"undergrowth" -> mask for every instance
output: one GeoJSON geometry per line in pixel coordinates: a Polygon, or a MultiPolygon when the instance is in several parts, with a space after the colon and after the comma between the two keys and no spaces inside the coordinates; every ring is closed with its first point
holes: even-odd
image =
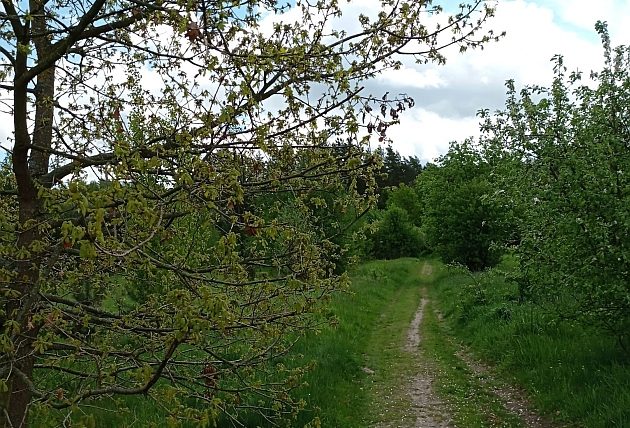
{"type": "Polygon", "coordinates": [[[630,426],[630,362],[627,354],[618,345],[617,340],[594,328],[568,321],[560,321],[546,310],[533,304],[519,302],[517,286],[506,279],[515,268],[513,261],[508,257],[494,270],[477,274],[471,274],[462,269],[452,269],[431,288],[431,293],[446,321],[448,332],[470,347],[481,358],[497,366],[504,378],[523,386],[529,394],[534,405],[543,413],[566,425],[598,428],[630,426]]]}

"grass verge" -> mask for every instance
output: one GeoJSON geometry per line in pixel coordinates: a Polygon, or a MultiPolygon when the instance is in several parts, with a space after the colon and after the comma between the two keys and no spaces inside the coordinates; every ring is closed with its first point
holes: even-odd
{"type": "MultiPolygon", "coordinates": [[[[448,329],[443,334],[453,335],[473,350],[476,355],[496,366],[503,379],[523,386],[540,412],[566,425],[598,428],[630,426],[630,362],[628,356],[617,345],[616,340],[592,328],[569,322],[559,322],[537,306],[518,303],[516,286],[505,280],[505,271],[511,269],[508,259],[495,270],[474,275],[458,270],[442,277],[431,289],[431,296],[443,314],[448,329]]],[[[438,350],[443,344],[428,345],[438,350]]],[[[434,328],[429,320],[427,329],[434,328]]]]}
{"type": "MultiPolygon", "coordinates": [[[[285,421],[286,426],[303,426],[317,420],[323,427],[358,428],[392,420],[404,420],[410,405],[407,395],[401,389],[401,379],[413,375],[413,356],[403,350],[407,329],[419,302],[421,288],[419,284],[420,264],[417,259],[401,259],[392,261],[374,261],[357,266],[352,273],[352,285],[349,293],[340,293],[331,300],[328,308],[338,320],[335,326],[325,326],[318,332],[307,333],[296,344],[290,354],[280,360],[288,366],[313,364],[313,368],[304,376],[305,385],[293,391],[294,398],[305,400],[306,407],[295,420],[285,421]]],[[[74,413],[66,418],[77,426],[121,427],[142,426],[164,426],[168,413],[148,397],[123,397],[115,400],[102,400],[98,406],[88,409],[84,415],[74,413]]],[[[36,412],[33,421],[37,426],[54,426],[63,416],[36,412]]],[[[264,418],[252,414],[244,424],[249,427],[270,426],[264,418]]],[[[229,425],[229,421],[219,421],[219,426],[229,425]]]]}

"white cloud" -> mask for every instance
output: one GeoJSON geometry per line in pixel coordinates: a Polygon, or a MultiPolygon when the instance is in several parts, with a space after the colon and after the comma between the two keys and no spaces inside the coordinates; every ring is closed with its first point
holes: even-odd
{"type": "Polygon", "coordinates": [[[498,3],[496,15],[487,26],[498,32],[506,29],[507,35],[500,42],[488,45],[482,50],[469,51],[461,54],[452,50],[446,52],[447,62],[446,66],[409,64],[406,60],[404,75],[409,76],[431,76],[434,82],[439,82],[439,90],[426,83],[432,80],[401,78],[401,74],[393,71],[387,72],[377,81],[397,85],[398,92],[411,92],[417,103],[416,111],[405,112],[400,129],[392,128],[391,133],[394,138],[394,148],[404,154],[414,154],[423,159],[444,153],[452,139],[461,140],[471,134],[478,135],[476,111],[482,108],[502,108],[504,101],[504,82],[513,78],[518,86],[536,84],[549,86],[553,77],[553,66],[550,60],[555,54],[563,54],[566,67],[571,71],[578,69],[586,73],[600,69],[603,64],[603,56],[598,36],[594,30],[594,22],[599,19],[608,21],[613,45],[628,43],[630,29],[620,23],[624,17],[630,16],[630,2],[610,0],[595,3],[584,0],[559,0],[545,1],[506,0],[498,3]]]}
{"type": "Polygon", "coordinates": [[[547,0],[543,3],[549,3],[552,8],[556,11],[561,22],[574,26],[579,29],[592,33],[596,20],[607,21],[611,35],[613,45],[628,44],[630,36],[630,27],[627,22],[630,15],[630,3],[626,0],[600,0],[596,2],[589,0],[547,0]]]}
{"type": "Polygon", "coordinates": [[[431,68],[424,70],[417,69],[403,65],[399,70],[392,70],[377,77],[376,82],[392,85],[399,85],[402,83],[407,86],[420,89],[425,88],[437,88],[445,86],[446,82],[437,69],[431,68]]]}
{"type": "Polygon", "coordinates": [[[448,150],[449,143],[453,141],[462,141],[468,137],[476,134],[479,120],[475,117],[461,118],[445,118],[434,112],[420,108],[416,108],[401,117],[400,124],[389,129],[388,135],[394,142],[394,148],[404,156],[416,156],[423,162],[431,161],[448,150]]]}

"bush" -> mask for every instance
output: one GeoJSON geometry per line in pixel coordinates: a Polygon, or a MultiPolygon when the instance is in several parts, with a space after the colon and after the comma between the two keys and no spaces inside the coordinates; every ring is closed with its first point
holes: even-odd
{"type": "Polygon", "coordinates": [[[405,210],[396,206],[392,206],[385,211],[381,219],[372,225],[372,233],[367,237],[368,253],[371,256],[378,259],[393,259],[403,257],[418,257],[427,251],[423,235],[418,227],[413,226],[405,210]]]}

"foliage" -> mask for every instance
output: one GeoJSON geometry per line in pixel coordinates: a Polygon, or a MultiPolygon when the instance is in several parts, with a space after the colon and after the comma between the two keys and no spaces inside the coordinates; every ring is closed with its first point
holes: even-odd
{"type": "MultiPolygon", "coordinates": [[[[615,345],[615,339],[590,326],[570,321],[558,319],[534,302],[520,302],[518,286],[510,277],[519,269],[518,258],[506,255],[497,267],[485,272],[473,273],[453,267],[429,289],[430,296],[443,316],[443,326],[436,338],[427,333],[426,339],[438,349],[449,345],[444,335],[451,334],[457,342],[462,342],[469,346],[476,356],[495,367],[503,379],[509,383],[516,381],[528,394],[532,404],[564,426],[615,427],[627,426],[630,421],[630,392],[628,388],[630,372],[627,355],[615,345]]],[[[456,364],[449,362],[445,369],[457,375],[456,364]]],[[[462,401],[470,398],[465,394],[462,401]]]]}
{"type": "Polygon", "coordinates": [[[422,212],[421,201],[414,187],[408,186],[402,183],[399,186],[391,190],[388,195],[387,204],[388,207],[397,207],[403,209],[406,213],[411,223],[415,226],[419,227],[421,226],[422,212]]]}
{"type": "Polygon", "coordinates": [[[419,257],[426,249],[423,236],[420,229],[412,224],[405,210],[396,206],[392,206],[383,212],[381,218],[371,226],[372,232],[368,237],[368,254],[377,259],[394,259],[402,257],[419,257]]]}
{"type": "Polygon", "coordinates": [[[382,140],[403,109],[413,104],[407,97],[377,99],[363,92],[362,81],[402,62],[394,55],[404,50],[419,62],[444,61],[440,47],[456,44],[462,50],[487,43],[494,35],[477,33],[493,10],[480,0],[445,19],[444,25],[425,24],[427,12],[437,16],[442,9],[427,2],[383,2],[378,14],[358,16],[352,30],[335,30],[343,11],[337,2],[296,2],[293,8],[273,0],[234,2],[115,1],[35,2],[3,0],[0,41],[3,106],[13,119],[9,180],[3,179],[0,221],[0,417],[4,426],[26,426],[28,409],[51,418],[40,425],[74,419],[99,401],[118,396],[148,395],[159,403],[170,426],[187,420],[198,426],[210,426],[221,416],[237,424],[245,412],[259,412],[268,418],[289,417],[300,406],[287,394],[298,385],[300,370],[285,370],[271,363],[288,349],[293,332],[308,329],[317,304],[348,281],[336,272],[337,236],[345,231],[349,218],[325,226],[318,218],[323,209],[358,217],[375,199],[372,183],[380,161],[364,152],[374,129],[382,140]],[[270,372],[284,374],[281,381],[268,381],[270,372]]]}
{"type": "Polygon", "coordinates": [[[383,158],[383,166],[381,170],[381,174],[377,177],[377,183],[380,190],[380,196],[378,204],[379,208],[384,209],[391,196],[392,189],[405,185],[411,185],[419,174],[421,173],[423,168],[419,159],[415,156],[403,157],[390,146],[386,146],[384,150],[380,147],[374,152],[383,158]]]}
{"type": "Polygon", "coordinates": [[[453,142],[448,153],[439,159],[439,165],[429,165],[420,176],[416,184],[416,189],[422,202],[422,228],[426,235],[427,244],[448,263],[454,262],[465,265],[472,270],[481,270],[498,262],[502,245],[507,238],[507,230],[505,220],[505,209],[488,197],[495,191],[490,176],[491,165],[470,141],[458,144],[453,142]]]}
{"type": "Polygon", "coordinates": [[[521,267],[521,295],[548,305],[562,317],[595,323],[616,334],[623,340],[630,331],[630,202],[630,131],[626,119],[630,114],[630,49],[626,47],[611,49],[605,25],[599,23],[597,27],[603,41],[606,64],[601,72],[591,74],[592,85],[581,84],[581,73],[567,73],[561,55],[553,58],[555,75],[551,88],[527,87],[517,94],[513,82],[508,82],[508,100],[506,110],[491,118],[485,111],[486,152],[505,158],[509,167],[499,173],[505,193],[496,195],[505,203],[515,206],[518,212],[518,227],[521,238],[518,250],[521,267]]]}

